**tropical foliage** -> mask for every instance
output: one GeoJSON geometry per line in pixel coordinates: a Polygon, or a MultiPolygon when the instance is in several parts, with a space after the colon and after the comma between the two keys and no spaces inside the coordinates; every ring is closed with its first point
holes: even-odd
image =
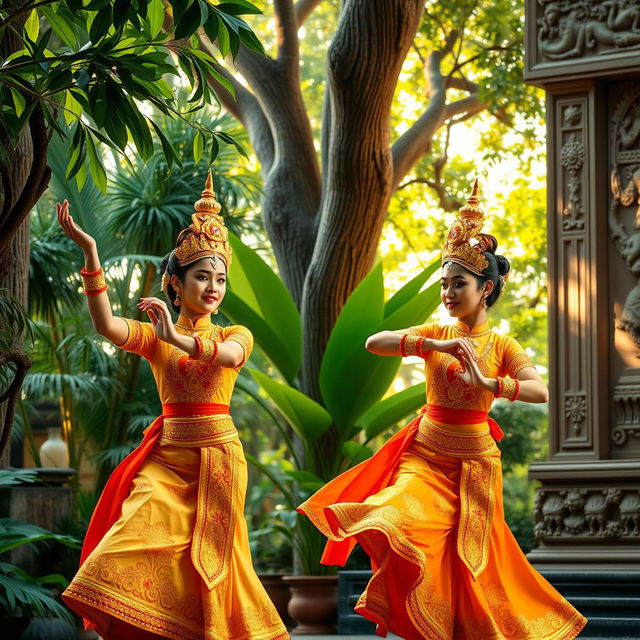
{"type": "MultiPolygon", "coordinates": [[[[65,577],[59,574],[52,574],[40,577],[29,576],[24,570],[13,564],[3,561],[0,565],[0,620],[15,616],[55,617],[72,622],[72,618],[68,610],[57,601],[47,586],[63,588],[68,584],[65,577]]],[[[39,527],[9,518],[0,518],[0,555],[24,546],[36,546],[40,543],[57,543],[77,550],[80,545],[79,541],[71,536],[53,533],[39,527]]],[[[24,470],[18,471],[0,470],[0,486],[9,486],[35,481],[34,474],[24,470]]]]}
{"type": "MultiPolygon", "coordinates": [[[[99,141],[124,154],[131,139],[139,156],[146,161],[154,155],[154,134],[161,143],[162,152],[169,166],[182,158],[155,119],[142,111],[137,103],[144,101],[155,107],[157,113],[174,116],[181,115],[168,76],[178,76],[180,68],[194,89],[188,103],[191,112],[215,101],[215,95],[207,80],[211,76],[231,92],[231,84],[215,69],[215,58],[192,45],[191,37],[201,26],[219,46],[221,56],[237,54],[240,44],[261,53],[262,47],[240,15],[260,12],[250,1],[238,0],[216,5],[205,0],[186,2],[154,0],[137,0],[133,2],[111,2],[107,0],[74,0],[7,2],[0,14],[0,31],[11,28],[20,39],[22,47],[7,57],[0,68],[0,93],[2,108],[0,140],[11,142],[0,147],[0,160],[5,162],[34,111],[40,110],[48,126],[70,142],[64,176],[67,180],[79,174],[78,182],[81,186],[86,178],[85,159],[94,182],[104,191],[107,183],[107,173],[97,148],[99,141]],[[62,110],[67,125],[73,125],[73,135],[69,136],[56,114],[62,110]],[[171,31],[165,28],[166,13],[173,18],[171,31]]],[[[220,142],[233,142],[233,137],[192,120],[189,124],[196,129],[197,147],[210,146],[214,158],[220,142]]]]}

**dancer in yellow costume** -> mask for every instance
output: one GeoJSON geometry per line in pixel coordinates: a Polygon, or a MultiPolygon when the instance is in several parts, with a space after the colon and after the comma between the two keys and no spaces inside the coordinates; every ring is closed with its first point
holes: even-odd
{"type": "Polygon", "coordinates": [[[142,443],[113,473],[95,510],[84,542],[80,569],[63,596],[68,605],[85,618],[86,627],[96,628],[105,640],[147,640],[165,638],[180,640],[282,640],[289,636],[254,571],[249,550],[247,526],[243,514],[247,477],[246,463],[236,429],[229,414],[229,403],[239,370],[247,360],[252,347],[252,334],[242,326],[220,327],[210,321],[225,295],[227,269],[231,261],[231,251],[209,173],[202,199],[196,203],[191,225],[179,234],[175,249],[163,260],[163,288],[174,308],[181,314],[174,326],[166,303],[156,298],[143,298],[138,307],[149,316],[151,324],[112,315],[94,239],[79,228],[69,214],[67,202],[58,206],[58,219],[66,234],[85,251],[85,267],[82,272],[90,314],[97,331],[125,350],[139,354],[150,362],[164,410],[146,431],[142,443]]]}
{"type": "Polygon", "coordinates": [[[356,611],[377,624],[377,634],[383,637],[390,631],[408,640],[569,640],[577,636],[587,621],[526,560],[504,519],[500,454],[495,442],[504,434],[487,413],[495,397],[532,402],[546,402],[549,392],[526,353],[514,339],[491,331],[485,312],[498,299],[509,271],[508,259],[495,254],[497,240],[481,232],[483,213],[478,206],[477,180],[472,194],[450,230],[443,250],[442,301],[457,323],[450,326],[432,324],[375,334],[367,340],[367,350],[382,356],[419,356],[425,359],[427,403],[418,417],[393,437],[377,454],[331,482],[299,507],[329,539],[321,562],[343,565],[357,541],[370,557],[374,575],[356,605],[356,611]]]}

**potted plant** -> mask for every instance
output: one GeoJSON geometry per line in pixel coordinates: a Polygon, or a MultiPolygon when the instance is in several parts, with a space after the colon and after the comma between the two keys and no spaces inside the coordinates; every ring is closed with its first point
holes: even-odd
{"type": "MultiPolygon", "coordinates": [[[[302,329],[300,315],[288,291],[278,276],[257,253],[230,234],[235,258],[230,270],[229,287],[221,309],[232,321],[250,326],[257,344],[273,365],[280,379],[256,369],[249,370],[255,381],[277,407],[286,421],[286,426],[271,412],[288,449],[290,464],[277,467],[264,464],[251,455],[247,459],[266,474],[282,493],[286,507],[278,512],[280,531],[291,539],[303,580],[297,576],[285,578],[293,588],[289,610],[294,618],[302,608],[298,601],[306,587],[311,589],[312,610],[325,616],[325,622],[314,623],[303,613],[306,622],[295,629],[295,634],[330,633],[335,615],[337,588],[336,569],[319,564],[325,539],[307,519],[297,514],[295,508],[324,483],[371,455],[370,441],[382,434],[424,403],[424,384],[419,384],[382,399],[399,370],[400,358],[377,358],[365,350],[364,343],[368,336],[378,331],[410,326],[424,321],[439,304],[439,284],[423,288],[440,263],[436,261],[416,276],[385,302],[382,265],[376,265],[349,297],[332,330],[320,367],[320,400],[315,400],[302,392],[298,376],[302,354],[302,329]],[[331,592],[328,598],[320,596],[323,589],[331,592]]],[[[239,379],[240,387],[254,396],[257,402],[264,403],[263,397],[239,379]]]]}

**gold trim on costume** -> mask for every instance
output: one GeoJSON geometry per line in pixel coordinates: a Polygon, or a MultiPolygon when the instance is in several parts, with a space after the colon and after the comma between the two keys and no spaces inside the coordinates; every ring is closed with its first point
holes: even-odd
{"type": "Polygon", "coordinates": [[[504,370],[513,378],[515,378],[518,372],[523,369],[529,367],[533,367],[535,366],[530,358],[526,353],[521,352],[514,355],[508,362],[504,370]]]}
{"type": "Polygon", "coordinates": [[[131,350],[137,348],[141,345],[142,331],[141,323],[136,320],[128,318],[122,318],[127,323],[128,329],[128,336],[124,342],[117,346],[125,350],[131,350]]]}
{"type": "Polygon", "coordinates": [[[419,429],[415,437],[415,443],[425,445],[435,451],[451,457],[463,458],[489,455],[499,451],[488,429],[475,433],[463,433],[446,430],[432,424],[425,415],[420,422],[419,429]]]}
{"type": "Polygon", "coordinates": [[[204,447],[225,443],[238,438],[238,434],[231,417],[227,415],[169,418],[164,418],[160,444],[190,447],[204,447]]]}
{"type": "Polygon", "coordinates": [[[232,554],[237,510],[233,508],[237,490],[237,457],[227,450],[228,443],[203,448],[201,452],[201,460],[196,523],[194,529],[191,553],[193,565],[205,582],[206,587],[210,590],[226,578],[228,572],[232,554]]]}
{"type": "Polygon", "coordinates": [[[458,555],[476,579],[488,565],[490,536],[493,519],[493,514],[495,503],[495,482],[497,478],[499,469],[499,459],[492,457],[482,457],[463,460],[460,484],[460,516],[457,541],[458,555]]]}

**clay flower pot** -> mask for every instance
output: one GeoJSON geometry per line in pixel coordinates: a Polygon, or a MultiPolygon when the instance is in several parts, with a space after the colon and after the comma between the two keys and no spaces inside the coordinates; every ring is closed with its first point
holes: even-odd
{"type": "Polygon", "coordinates": [[[258,577],[275,607],[280,617],[287,628],[291,628],[295,624],[288,614],[288,605],[291,598],[291,593],[289,585],[282,580],[284,574],[278,573],[259,573],[258,577]]]}
{"type": "Polygon", "coordinates": [[[292,631],[292,635],[309,635],[336,634],[338,576],[284,576],[283,580],[290,585],[291,597],[288,608],[289,614],[298,624],[292,631]]]}

